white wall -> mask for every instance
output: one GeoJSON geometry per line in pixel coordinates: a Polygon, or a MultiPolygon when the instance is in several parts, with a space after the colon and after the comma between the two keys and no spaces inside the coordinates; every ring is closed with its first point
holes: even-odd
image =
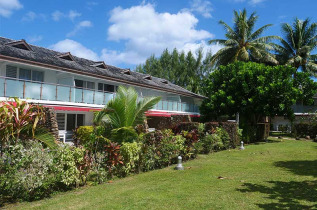
{"type": "MultiPolygon", "coordinates": [[[[48,69],[36,66],[25,64],[16,63],[12,62],[2,61],[0,63],[0,75],[5,76],[5,70],[7,64],[28,69],[32,69],[44,72],[44,82],[47,83],[60,84],[72,86],[74,85],[74,79],[80,79],[86,81],[94,82],[96,91],[98,88],[98,83],[103,83],[111,85],[120,86],[118,85],[131,86],[125,84],[116,82],[109,80],[105,80],[92,77],[69,73],[61,71],[57,71],[52,69],[48,69]]],[[[162,97],[162,100],[167,100],[172,101],[192,103],[198,104],[202,101],[199,99],[195,99],[191,97],[179,96],[181,95],[166,92],[164,91],[155,90],[148,88],[132,86],[137,90],[138,94],[145,97],[154,96],[158,96],[162,97]]]]}

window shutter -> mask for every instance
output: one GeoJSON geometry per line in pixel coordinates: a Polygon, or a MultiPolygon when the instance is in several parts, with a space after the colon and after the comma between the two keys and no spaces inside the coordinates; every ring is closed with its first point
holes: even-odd
{"type": "Polygon", "coordinates": [[[17,67],[8,65],[6,67],[6,77],[15,78],[17,78],[17,67]]]}
{"type": "Polygon", "coordinates": [[[57,116],[58,129],[61,130],[65,130],[65,114],[63,113],[57,113],[56,117],[57,116]]]}

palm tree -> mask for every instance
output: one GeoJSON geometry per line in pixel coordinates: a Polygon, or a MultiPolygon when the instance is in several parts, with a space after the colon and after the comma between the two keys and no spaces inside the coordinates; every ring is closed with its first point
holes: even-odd
{"type": "Polygon", "coordinates": [[[311,53],[317,46],[317,23],[310,24],[310,20],[308,18],[303,21],[296,18],[291,26],[289,23],[283,23],[281,27],[285,39],[280,39],[281,45],[274,45],[275,49],[277,53],[277,57],[282,64],[288,64],[298,69],[301,67],[304,72],[308,72],[313,73],[317,72],[317,65],[316,63],[317,55],[311,55],[311,53]]]}
{"type": "Polygon", "coordinates": [[[280,38],[277,36],[267,36],[261,37],[261,34],[268,28],[273,24],[268,24],[263,26],[255,31],[254,30],[255,24],[258,19],[258,17],[255,12],[251,14],[248,19],[246,8],[242,11],[238,12],[234,10],[234,24],[233,28],[232,28],[222,20],[218,22],[223,26],[226,31],[225,35],[227,39],[218,39],[210,40],[208,44],[218,43],[225,46],[212,56],[211,63],[213,65],[219,66],[220,65],[225,65],[232,62],[239,61],[250,61],[261,62],[275,65],[279,63],[275,58],[270,52],[273,48],[272,43],[270,43],[271,40],[280,38]]]}
{"type": "Polygon", "coordinates": [[[106,122],[110,123],[112,128],[116,129],[124,127],[134,127],[139,124],[143,124],[145,119],[145,112],[154,107],[161,99],[161,97],[148,97],[138,100],[138,93],[131,87],[127,88],[120,86],[116,94],[116,97],[108,102],[104,109],[97,113],[94,118],[94,124],[101,124],[102,122],[106,122]]]}

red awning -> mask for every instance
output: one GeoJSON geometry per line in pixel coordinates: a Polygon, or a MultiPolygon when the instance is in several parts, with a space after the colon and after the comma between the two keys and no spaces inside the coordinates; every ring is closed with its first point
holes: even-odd
{"type": "MultiPolygon", "coordinates": [[[[79,111],[86,112],[99,111],[102,109],[100,108],[95,108],[85,107],[81,107],[63,106],[53,106],[55,105],[49,106],[50,105],[45,105],[45,107],[51,107],[55,109],[55,110],[68,111],[79,111]]],[[[159,111],[148,111],[147,113],[146,111],[146,116],[150,116],[165,117],[170,117],[174,115],[187,115],[185,114],[173,113],[169,112],[159,111]]],[[[200,117],[199,113],[198,115],[190,115],[190,117],[200,117]]]]}
{"type": "MultiPolygon", "coordinates": [[[[174,115],[185,115],[187,114],[173,113],[169,112],[157,111],[148,111],[147,113],[146,111],[146,116],[150,116],[165,117],[170,117],[174,115]]],[[[190,115],[190,117],[200,117],[199,113],[198,115],[190,115]]]]}
{"type": "Polygon", "coordinates": [[[66,106],[51,106],[45,105],[45,107],[51,107],[55,109],[55,110],[70,111],[80,111],[87,112],[96,111],[100,111],[101,109],[102,108],[97,109],[99,108],[82,107],[78,107],[66,106]]]}

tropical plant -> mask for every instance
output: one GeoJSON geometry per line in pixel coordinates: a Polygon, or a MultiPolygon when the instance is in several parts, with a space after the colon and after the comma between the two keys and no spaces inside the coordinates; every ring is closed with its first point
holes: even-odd
{"type": "Polygon", "coordinates": [[[317,48],[317,22],[311,23],[309,19],[301,20],[296,18],[291,25],[288,23],[283,23],[281,27],[284,37],[284,39],[280,39],[281,45],[275,44],[274,43],[274,47],[277,53],[277,57],[281,64],[288,64],[298,69],[301,67],[304,72],[308,72],[312,73],[316,76],[317,70],[317,66],[316,62],[317,54],[311,55],[311,52],[317,48]]]}
{"type": "Polygon", "coordinates": [[[17,98],[13,98],[13,100],[6,101],[4,102],[0,102],[0,141],[3,148],[11,139],[17,142],[20,138],[24,140],[27,139],[34,139],[39,141],[45,144],[52,149],[57,148],[57,145],[54,136],[45,128],[42,125],[45,120],[45,113],[43,107],[39,105],[30,104],[17,98]],[[42,124],[38,123],[42,121],[42,124]]]}
{"type": "Polygon", "coordinates": [[[106,147],[105,145],[106,151],[106,157],[107,161],[106,161],[109,174],[109,176],[111,176],[113,175],[113,171],[117,165],[122,164],[123,164],[122,159],[122,157],[120,155],[120,145],[119,145],[116,143],[110,142],[106,147]]]}
{"type": "Polygon", "coordinates": [[[138,98],[138,93],[131,87],[127,88],[120,86],[116,94],[115,98],[109,101],[105,108],[95,115],[94,120],[95,124],[101,124],[102,121],[111,124],[112,129],[117,129],[125,127],[127,128],[126,130],[130,127],[134,127],[139,124],[143,124],[145,119],[145,112],[154,107],[156,103],[160,102],[161,97],[147,97],[142,99],[138,98]]]}
{"type": "Polygon", "coordinates": [[[248,18],[246,8],[242,11],[238,12],[234,10],[234,24],[233,28],[223,21],[219,21],[226,31],[225,35],[227,39],[214,39],[209,41],[209,44],[213,44],[217,43],[224,47],[211,57],[211,64],[216,66],[223,65],[237,61],[243,61],[245,62],[250,61],[259,62],[276,65],[278,62],[275,58],[270,52],[273,48],[273,44],[269,41],[280,38],[276,36],[267,36],[261,37],[262,33],[273,24],[269,24],[265,25],[254,31],[255,24],[259,17],[254,11],[248,18]]]}

